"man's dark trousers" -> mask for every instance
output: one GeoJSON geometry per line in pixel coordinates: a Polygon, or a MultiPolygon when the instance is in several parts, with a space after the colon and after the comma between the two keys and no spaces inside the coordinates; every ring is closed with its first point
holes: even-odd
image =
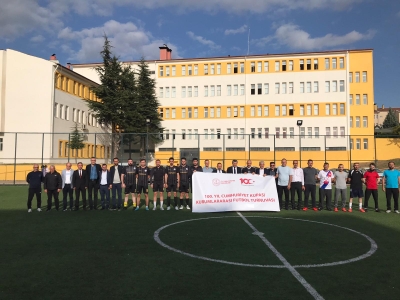
{"type": "MultiPolygon", "coordinates": [[[[302,183],[300,182],[293,182],[292,181],[290,190],[291,194],[291,201],[292,209],[295,209],[295,194],[297,193],[298,198],[298,202],[297,209],[299,209],[301,208],[302,200],[302,183]]],[[[287,208],[288,204],[288,199],[286,199],[285,205],[287,208]]]]}
{"type": "Polygon", "coordinates": [[[52,199],[54,196],[55,206],[55,207],[58,211],[59,207],[59,193],[56,188],[56,190],[47,190],[47,198],[48,196],[47,203],[47,208],[49,211],[52,207],[52,199]]]}
{"type": "Polygon", "coordinates": [[[69,195],[69,200],[70,204],[69,206],[72,211],[73,205],[73,190],[71,186],[71,184],[65,184],[63,190],[63,208],[64,210],[67,209],[68,203],[67,199],[69,195]]]}
{"type": "MultiPolygon", "coordinates": [[[[289,200],[289,191],[287,186],[282,186],[278,185],[277,188],[278,197],[279,201],[280,209],[282,209],[283,201],[282,197],[284,192],[285,196],[285,202],[288,202],[289,200]]],[[[288,208],[286,205],[286,209],[288,208]]]]}
{"type": "Polygon", "coordinates": [[[28,195],[28,201],[27,203],[28,209],[31,209],[31,206],[34,195],[36,195],[37,203],[37,208],[41,208],[41,187],[37,188],[29,188],[28,195]]]}
{"type": "Polygon", "coordinates": [[[313,208],[317,207],[316,206],[316,185],[310,184],[306,184],[305,187],[305,193],[304,207],[307,207],[308,209],[308,204],[309,196],[311,193],[312,207],[313,208]]]}
{"type": "Polygon", "coordinates": [[[85,210],[86,208],[86,191],[85,187],[80,187],[75,189],[75,208],[78,209],[79,209],[80,194],[82,195],[83,207],[85,210]]]}
{"type": "Polygon", "coordinates": [[[90,208],[93,209],[91,208],[97,209],[98,197],[98,191],[99,187],[98,182],[97,180],[89,180],[88,187],[88,199],[90,208]],[[93,202],[92,198],[93,200],[94,198],[94,204],[93,202]],[[91,197],[94,196],[93,198],[91,197]]]}
{"type": "Polygon", "coordinates": [[[110,198],[109,185],[100,185],[100,189],[101,203],[102,208],[107,209],[109,208],[110,198]]]}
{"type": "Polygon", "coordinates": [[[320,188],[320,194],[319,205],[320,209],[323,209],[323,202],[325,198],[326,200],[326,207],[327,209],[331,209],[332,191],[332,189],[324,189],[320,188]]]}

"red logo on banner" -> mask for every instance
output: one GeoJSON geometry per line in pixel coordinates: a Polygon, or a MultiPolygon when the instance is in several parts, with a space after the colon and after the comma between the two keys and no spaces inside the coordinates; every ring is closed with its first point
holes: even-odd
{"type": "Polygon", "coordinates": [[[254,180],[246,178],[240,178],[240,181],[242,185],[250,185],[254,183],[254,180]]]}
{"type": "Polygon", "coordinates": [[[214,178],[212,182],[214,186],[219,186],[221,183],[219,179],[215,178],[215,180],[214,178]]]}

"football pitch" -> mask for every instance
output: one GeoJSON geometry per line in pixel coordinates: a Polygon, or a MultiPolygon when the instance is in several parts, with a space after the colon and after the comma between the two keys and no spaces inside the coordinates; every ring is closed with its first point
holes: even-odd
{"type": "MultiPolygon", "coordinates": [[[[0,299],[204,299],[398,299],[400,294],[400,215],[392,213],[386,215],[386,200],[380,190],[380,213],[374,212],[371,198],[369,212],[363,214],[357,211],[358,204],[353,205],[353,213],[320,211],[282,211],[278,213],[255,212],[235,213],[195,214],[188,210],[154,211],[133,211],[132,206],[126,211],[63,211],[37,212],[35,199],[32,213],[28,214],[26,206],[27,187],[0,186],[0,299]]],[[[44,198],[41,203],[44,208],[47,202],[44,198]]]]}

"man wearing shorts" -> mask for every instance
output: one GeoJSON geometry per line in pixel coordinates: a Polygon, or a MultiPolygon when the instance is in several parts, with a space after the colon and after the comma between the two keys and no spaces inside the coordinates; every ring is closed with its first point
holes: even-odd
{"type": "Polygon", "coordinates": [[[370,169],[365,172],[363,178],[363,182],[364,182],[366,186],[365,195],[364,210],[366,210],[367,212],[368,206],[368,202],[371,195],[372,195],[375,203],[375,212],[379,212],[378,201],[378,185],[380,177],[378,173],[376,172],[374,163],[370,163],[370,169]]]}
{"type": "Polygon", "coordinates": [[[178,201],[178,205],[180,204],[179,210],[180,209],[182,210],[185,205],[187,209],[190,209],[189,203],[187,203],[184,199],[188,200],[189,198],[189,186],[191,174],[190,168],[189,167],[186,163],[186,158],[182,156],[181,160],[181,164],[178,169],[179,177],[178,185],[180,194],[180,201],[178,201]]]}
{"type": "Polygon", "coordinates": [[[137,212],[140,208],[140,204],[141,194],[143,193],[145,196],[146,210],[148,211],[149,210],[148,206],[149,204],[148,189],[148,182],[150,178],[150,171],[148,167],[146,166],[146,162],[145,158],[140,160],[140,165],[137,169],[136,171],[137,183],[137,206],[135,210],[137,212]]]}
{"type": "Polygon", "coordinates": [[[153,206],[154,204],[153,210],[156,210],[158,195],[160,199],[160,210],[164,210],[163,205],[164,183],[165,177],[164,179],[165,171],[162,165],[161,167],[161,162],[158,158],[156,161],[156,165],[151,171],[151,187],[153,191],[153,206]]]}
{"type": "Polygon", "coordinates": [[[128,164],[125,168],[124,172],[122,175],[122,187],[125,188],[125,192],[124,209],[127,209],[128,205],[129,193],[131,196],[132,201],[134,208],[136,205],[136,194],[135,196],[136,188],[136,170],[137,168],[132,159],[130,159],[132,158],[128,159],[128,164]]]}
{"type": "Polygon", "coordinates": [[[170,156],[169,160],[169,164],[165,169],[165,180],[164,180],[167,193],[167,210],[170,210],[171,198],[172,194],[174,198],[175,208],[177,210],[179,209],[178,204],[178,199],[177,194],[179,178],[178,167],[174,165],[174,158],[170,156]]]}
{"type": "Polygon", "coordinates": [[[363,213],[365,213],[365,211],[362,206],[363,190],[362,186],[363,182],[363,174],[359,168],[359,163],[354,163],[353,165],[354,169],[349,172],[348,178],[348,182],[350,182],[350,193],[349,208],[348,212],[352,212],[352,206],[353,198],[358,198],[359,200],[359,211],[363,213]]]}

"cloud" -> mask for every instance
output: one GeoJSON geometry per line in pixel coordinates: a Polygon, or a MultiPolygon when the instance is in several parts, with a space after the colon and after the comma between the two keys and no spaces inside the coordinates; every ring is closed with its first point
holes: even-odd
{"type": "Polygon", "coordinates": [[[210,40],[205,39],[204,37],[195,35],[193,32],[189,31],[188,30],[187,34],[190,38],[206,46],[207,46],[212,49],[220,49],[221,47],[214,42],[210,40]]]}
{"type": "Polygon", "coordinates": [[[265,47],[268,43],[273,42],[281,46],[286,46],[292,49],[301,50],[307,50],[329,49],[340,46],[352,44],[359,41],[372,39],[376,35],[376,30],[369,30],[364,34],[354,30],[344,35],[327,34],[321,37],[313,37],[307,32],[301,29],[298,25],[292,24],[284,24],[277,28],[274,35],[251,41],[260,47],[265,47]]]}
{"type": "Polygon", "coordinates": [[[41,35],[35,35],[37,36],[33,36],[30,40],[31,42],[36,43],[41,43],[46,39],[41,35]]]}
{"type": "Polygon", "coordinates": [[[227,35],[232,35],[246,32],[248,28],[247,24],[240,27],[241,28],[235,29],[229,29],[225,30],[224,34],[227,35]]]}
{"type": "Polygon", "coordinates": [[[89,62],[100,61],[100,55],[104,42],[103,34],[106,34],[110,40],[113,47],[113,53],[118,56],[123,60],[138,60],[142,55],[147,59],[159,59],[159,47],[166,42],[173,51],[173,58],[179,58],[177,47],[166,40],[153,37],[152,34],[146,31],[142,28],[131,22],[123,23],[114,20],[110,20],[99,27],[87,28],[77,31],[75,31],[68,27],[61,29],[57,37],[64,41],[62,48],[63,52],[69,55],[68,59],[73,61],[82,62],[89,62]],[[77,51],[72,49],[78,48],[77,51]]]}

